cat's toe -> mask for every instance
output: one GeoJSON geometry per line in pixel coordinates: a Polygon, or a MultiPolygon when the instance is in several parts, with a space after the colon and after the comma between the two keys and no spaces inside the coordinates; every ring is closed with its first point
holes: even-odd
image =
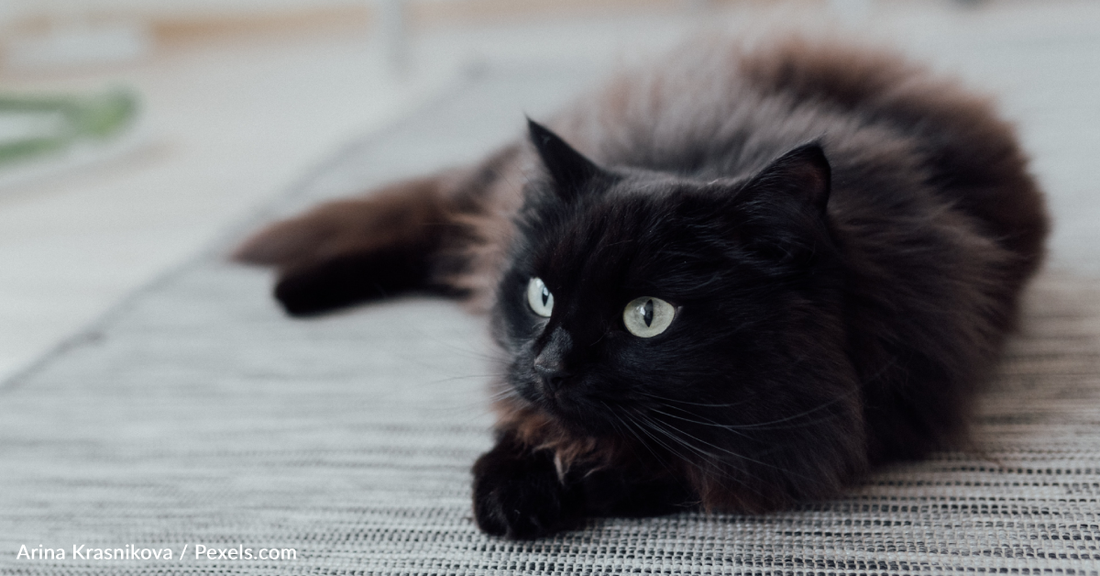
{"type": "Polygon", "coordinates": [[[547,535],[561,528],[561,506],[555,494],[530,494],[523,490],[512,490],[507,487],[487,487],[483,485],[475,496],[475,519],[480,529],[489,534],[514,539],[531,539],[547,535]]]}
{"type": "Polygon", "coordinates": [[[491,452],[482,457],[475,465],[474,494],[474,510],[476,523],[481,530],[489,534],[514,539],[538,538],[569,527],[580,517],[571,505],[564,487],[558,479],[552,463],[543,454],[531,455],[521,459],[501,458],[499,454],[491,452]]]}

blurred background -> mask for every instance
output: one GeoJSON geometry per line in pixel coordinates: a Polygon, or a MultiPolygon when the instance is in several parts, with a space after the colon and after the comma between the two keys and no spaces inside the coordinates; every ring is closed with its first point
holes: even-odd
{"type": "MultiPolygon", "coordinates": [[[[488,70],[574,70],[597,77],[599,71],[638,62],[705,31],[758,35],[790,27],[894,46],[997,97],[1006,116],[1016,121],[1059,220],[1054,241],[1055,265],[1097,273],[1100,259],[1096,258],[1100,137],[1100,2],[1079,0],[175,0],[0,0],[0,380],[23,368],[125,296],[201,250],[307,174],[349,140],[382,130],[434,99],[446,97],[448,87],[488,70]]],[[[519,125],[524,110],[501,110],[519,125]]]]}

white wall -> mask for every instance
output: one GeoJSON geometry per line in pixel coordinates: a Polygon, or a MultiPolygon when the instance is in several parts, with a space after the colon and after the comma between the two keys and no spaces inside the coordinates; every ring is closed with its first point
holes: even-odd
{"type": "Polygon", "coordinates": [[[0,0],[0,19],[16,19],[28,16],[49,15],[61,17],[86,14],[117,14],[138,16],[179,17],[202,15],[265,13],[291,11],[314,8],[337,7],[360,5],[375,0],[0,0]]]}

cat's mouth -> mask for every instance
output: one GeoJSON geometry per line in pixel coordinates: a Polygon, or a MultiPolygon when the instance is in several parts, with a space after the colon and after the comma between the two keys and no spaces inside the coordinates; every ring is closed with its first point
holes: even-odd
{"type": "Polygon", "coordinates": [[[591,399],[585,398],[569,387],[559,388],[548,388],[535,380],[520,388],[521,396],[537,409],[553,419],[566,428],[577,433],[587,435],[600,435],[609,431],[609,426],[591,399]]]}
{"type": "Polygon", "coordinates": [[[537,380],[533,380],[518,388],[519,392],[524,399],[536,407],[549,414],[556,417],[568,417],[572,411],[569,407],[572,403],[568,392],[559,388],[557,389],[546,386],[537,380]]]}

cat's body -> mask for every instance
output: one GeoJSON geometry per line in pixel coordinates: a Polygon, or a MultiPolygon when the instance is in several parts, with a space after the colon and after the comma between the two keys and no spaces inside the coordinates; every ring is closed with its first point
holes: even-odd
{"type": "Polygon", "coordinates": [[[1041,261],[1047,224],[1043,202],[1009,126],[995,117],[987,103],[893,56],[792,41],[747,52],[721,45],[684,51],[651,72],[625,76],[553,119],[554,133],[532,122],[530,140],[510,145],[478,166],[400,184],[361,199],[337,202],[265,230],[241,246],[240,259],[280,267],[277,296],[291,313],[307,314],[408,289],[428,289],[465,297],[490,309],[507,376],[497,385],[498,444],[475,464],[474,513],[484,531],[516,537],[539,536],[594,515],[652,515],[686,507],[755,512],[831,495],[868,466],[948,446],[963,431],[971,400],[1013,324],[1021,289],[1041,261]]]}

